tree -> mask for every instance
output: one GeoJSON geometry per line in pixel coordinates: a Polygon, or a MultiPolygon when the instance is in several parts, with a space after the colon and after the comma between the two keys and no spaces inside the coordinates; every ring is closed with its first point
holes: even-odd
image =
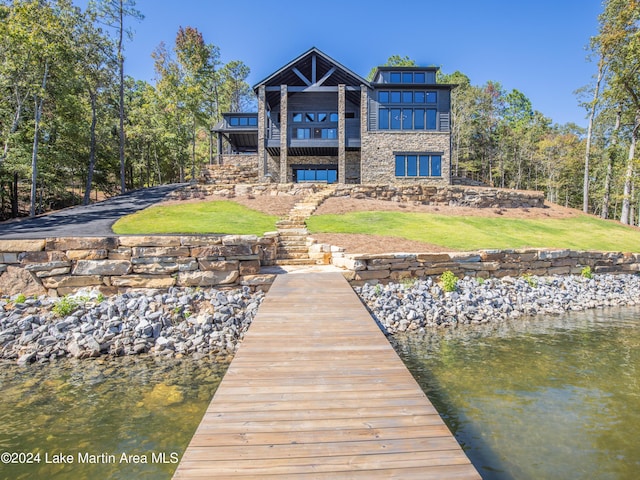
{"type": "Polygon", "coordinates": [[[250,72],[250,68],[240,61],[235,60],[229,62],[221,69],[220,74],[224,98],[224,102],[229,112],[241,112],[246,111],[247,107],[253,103],[253,95],[251,89],[246,80],[250,72]]]}
{"type": "Polygon", "coordinates": [[[125,28],[125,18],[130,17],[141,21],[144,17],[135,7],[135,0],[92,0],[90,6],[107,25],[115,29],[117,40],[117,58],[119,78],[119,143],[120,177],[121,193],[125,193],[126,189],[125,174],[125,131],[124,127],[125,121],[125,100],[124,91],[125,87],[124,66],[124,37],[125,33],[129,38],[133,37],[131,31],[125,28]]]}
{"type": "Polygon", "coordinates": [[[88,97],[91,111],[89,157],[87,171],[83,204],[87,205],[90,201],[94,173],[97,157],[97,140],[96,135],[99,105],[98,106],[99,96],[103,94],[107,87],[114,77],[115,66],[112,58],[109,54],[112,50],[113,46],[110,40],[95,24],[95,13],[90,10],[84,16],[78,34],[78,44],[79,54],[83,60],[82,66],[79,70],[78,75],[82,82],[83,87],[88,97]]]}
{"type": "Polygon", "coordinates": [[[625,176],[622,207],[620,215],[620,222],[626,224],[631,223],[631,201],[633,188],[635,153],[638,134],[640,127],[640,2],[636,0],[609,0],[605,3],[604,12],[599,16],[600,26],[599,33],[593,40],[594,47],[598,49],[608,68],[607,83],[611,95],[618,100],[623,109],[623,117],[626,117],[631,126],[630,131],[629,148],[625,176]]]}
{"type": "MultiPolygon", "coordinates": [[[[383,66],[397,66],[401,67],[406,66],[410,67],[413,66],[417,66],[416,62],[408,57],[409,56],[391,55],[387,60],[383,66]]],[[[372,81],[376,70],[376,67],[372,68],[367,76],[367,80],[372,81]]]]}

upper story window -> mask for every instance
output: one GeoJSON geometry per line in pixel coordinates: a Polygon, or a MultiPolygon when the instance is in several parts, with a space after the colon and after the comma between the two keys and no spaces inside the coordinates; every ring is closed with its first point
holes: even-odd
{"type": "Polygon", "coordinates": [[[381,83],[406,84],[432,84],[436,83],[435,78],[435,71],[381,71],[379,79],[381,83]]]}
{"type": "Polygon", "coordinates": [[[239,126],[243,127],[250,126],[258,126],[258,121],[257,117],[237,116],[232,116],[227,118],[230,126],[239,126]]]}
{"type": "Polygon", "coordinates": [[[394,91],[382,90],[378,92],[378,101],[382,104],[389,104],[402,103],[407,104],[414,103],[418,104],[429,103],[437,103],[437,91],[422,91],[410,90],[394,91]]]}
{"type": "Polygon", "coordinates": [[[437,110],[436,106],[437,98],[437,91],[431,91],[413,90],[391,91],[382,90],[378,92],[378,98],[380,105],[378,112],[378,128],[382,130],[437,130],[437,110]]]}
{"type": "MultiPolygon", "coordinates": [[[[339,119],[339,116],[337,112],[293,112],[291,119],[292,123],[337,123],[339,119]]],[[[345,112],[345,119],[351,119],[356,118],[355,112],[345,112]]]]}

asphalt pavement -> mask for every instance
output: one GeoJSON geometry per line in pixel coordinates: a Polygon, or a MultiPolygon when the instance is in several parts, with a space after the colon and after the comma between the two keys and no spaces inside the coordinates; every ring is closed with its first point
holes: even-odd
{"type": "Polygon", "coordinates": [[[171,184],[132,191],[86,206],[80,206],[72,207],[37,217],[11,220],[4,222],[0,222],[0,239],[37,239],[51,237],[103,237],[113,236],[112,225],[121,217],[138,211],[163,200],[173,191],[188,184],[171,184]]]}

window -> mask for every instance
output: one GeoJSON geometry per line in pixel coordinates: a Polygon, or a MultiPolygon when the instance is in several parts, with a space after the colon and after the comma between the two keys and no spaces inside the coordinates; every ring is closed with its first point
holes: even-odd
{"type": "Polygon", "coordinates": [[[392,109],[390,110],[391,114],[391,129],[393,130],[397,130],[401,129],[401,124],[402,118],[400,109],[392,109]]]}
{"type": "Polygon", "coordinates": [[[331,113],[330,114],[330,121],[333,122],[338,122],[339,117],[337,112],[333,112],[331,113]]]}
{"type": "Polygon", "coordinates": [[[401,81],[401,76],[400,72],[391,72],[390,75],[390,83],[400,83],[401,81]]]}
{"type": "Polygon", "coordinates": [[[426,128],[428,130],[435,130],[436,128],[436,110],[434,109],[430,109],[426,110],[426,119],[427,117],[426,128]]]}
{"type": "Polygon", "coordinates": [[[417,157],[416,155],[408,155],[404,158],[406,158],[407,172],[407,176],[418,176],[417,157]]]}
{"type": "Polygon", "coordinates": [[[413,73],[411,72],[403,72],[402,75],[402,83],[413,83],[413,73]]]}
{"type": "Polygon", "coordinates": [[[423,130],[425,127],[425,110],[423,109],[414,109],[414,124],[413,128],[416,130],[423,130]]]}
{"type": "Polygon", "coordinates": [[[327,119],[328,118],[327,113],[318,113],[318,122],[325,122],[327,119]]]}
{"type": "Polygon", "coordinates": [[[305,121],[308,122],[315,122],[316,117],[315,113],[306,112],[308,113],[305,114],[305,121]]]}
{"type": "Polygon", "coordinates": [[[395,155],[395,177],[442,177],[441,166],[441,154],[422,154],[410,153],[408,154],[399,154],[395,155]]]}
{"type": "Polygon", "coordinates": [[[230,126],[239,126],[243,127],[250,126],[257,126],[257,117],[238,116],[228,117],[228,122],[230,126]]]}
{"type": "Polygon", "coordinates": [[[425,74],[416,72],[415,74],[414,72],[414,83],[425,83],[425,74]]]}
{"type": "Polygon", "coordinates": [[[379,111],[379,129],[380,129],[384,130],[389,129],[389,109],[385,108],[380,108],[379,111]]]}
{"type": "Polygon", "coordinates": [[[311,129],[309,128],[294,128],[293,131],[293,139],[303,140],[306,139],[310,139],[311,137],[311,129]]]}
{"type": "Polygon", "coordinates": [[[405,130],[409,130],[413,129],[413,110],[411,109],[403,109],[402,112],[402,129],[405,130]]]}
{"type": "Polygon", "coordinates": [[[314,139],[337,139],[337,129],[333,128],[315,128],[314,131],[314,139]]]}
{"type": "Polygon", "coordinates": [[[293,114],[292,112],[292,122],[297,123],[301,123],[303,119],[303,114],[294,112],[293,114]]]}
{"type": "Polygon", "coordinates": [[[294,169],[294,175],[297,182],[312,182],[316,181],[318,182],[335,183],[337,180],[337,169],[331,168],[320,167],[318,168],[304,168],[294,169]]]}
{"type": "Polygon", "coordinates": [[[437,108],[426,109],[425,104],[437,102],[437,92],[433,91],[414,90],[388,91],[378,91],[378,99],[380,104],[378,112],[378,129],[383,130],[437,130],[437,108]],[[394,106],[403,108],[389,108],[394,106]]]}
{"type": "Polygon", "coordinates": [[[355,112],[345,112],[345,119],[355,119],[356,117],[356,116],[355,112]]]}

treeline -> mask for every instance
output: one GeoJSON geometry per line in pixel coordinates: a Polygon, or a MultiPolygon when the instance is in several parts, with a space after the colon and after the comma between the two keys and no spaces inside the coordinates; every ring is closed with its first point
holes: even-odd
{"type": "Polygon", "coordinates": [[[549,201],[561,204],[633,225],[640,224],[640,185],[638,175],[638,155],[636,147],[640,123],[640,0],[606,0],[599,21],[599,32],[590,42],[591,56],[598,63],[595,81],[576,92],[589,120],[587,130],[572,124],[558,125],[533,108],[530,100],[518,90],[506,92],[497,81],[474,87],[467,76],[458,72],[440,77],[439,82],[459,84],[453,93],[452,105],[453,145],[453,170],[455,175],[469,176],[492,186],[544,190],[549,201]]]}
{"type": "Polygon", "coordinates": [[[218,47],[205,41],[197,28],[179,28],[173,50],[161,43],[153,53],[157,78],[155,85],[126,76],[123,69],[126,42],[131,36],[130,26],[143,18],[132,0],[100,0],[93,2],[83,11],[68,0],[0,0],[0,171],[0,219],[36,213],[96,199],[96,195],[113,195],[124,190],[190,179],[199,167],[215,155],[210,128],[219,121],[222,111],[242,111],[253,98],[246,80],[250,69],[238,60],[223,65],[218,47]]]}

